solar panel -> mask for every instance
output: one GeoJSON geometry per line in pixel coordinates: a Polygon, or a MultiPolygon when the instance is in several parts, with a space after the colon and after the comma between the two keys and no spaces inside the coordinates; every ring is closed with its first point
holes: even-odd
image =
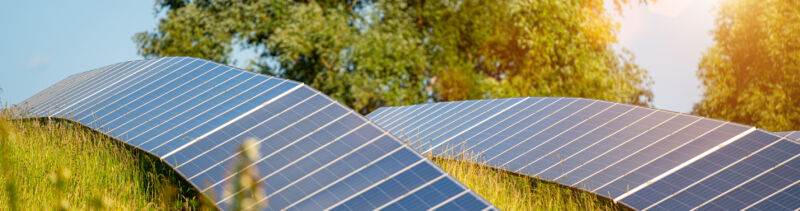
{"type": "Polygon", "coordinates": [[[257,168],[259,185],[265,190],[269,202],[267,210],[320,210],[324,209],[357,210],[381,208],[411,210],[430,209],[490,210],[496,208],[461,184],[424,157],[357,113],[308,86],[292,81],[257,74],[199,59],[183,57],[167,57],[158,59],[124,62],[70,76],[13,107],[26,111],[26,117],[43,117],[67,119],[90,127],[125,143],[157,156],[174,168],[200,191],[214,198],[215,204],[224,210],[228,210],[234,193],[226,190],[241,171],[232,168],[240,155],[238,148],[246,138],[256,138],[261,156],[245,168],[257,168]]]}
{"type": "Polygon", "coordinates": [[[776,132],[777,135],[785,137],[788,139],[795,140],[795,141],[800,140],[800,131],[785,131],[783,132],[776,132]]]}
{"type": "Polygon", "coordinates": [[[664,210],[769,208],[798,209],[800,204],[791,200],[800,198],[800,166],[795,162],[800,154],[800,144],[769,132],[742,125],[678,113],[603,101],[573,98],[537,98],[533,97],[437,103],[407,106],[381,108],[366,116],[421,152],[444,158],[467,156],[491,166],[556,182],[599,194],[638,209],[664,210]]]}

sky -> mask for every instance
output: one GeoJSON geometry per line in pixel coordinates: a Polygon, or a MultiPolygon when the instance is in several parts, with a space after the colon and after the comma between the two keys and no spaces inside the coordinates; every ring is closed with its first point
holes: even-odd
{"type": "Polygon", "coordinates": [[[636,57],[636,63],[648,70],[654,81],[653,90],[655,107],[668,110],[687,113],[691,111],[693,105],[701,99],[700,83],[696,75],[697,67],[706,49],[713,44],[713,38],[711,32],[714,26],[713,10],[717,0],[659,0],[646,6],[635,4],[623,11],[622,17],[616,17],[620,22],[620,30],[618,36],[618,47],[626,48],[632,51],[636,57]]]}
{"type": "MultiPolygon", "coordinates": [[[[73,74],[124,61],[141,59],[131,38],[137,32],[154,29],[157,22],[154,12],[153,1],[113,1],[95,0],[73,1],[32,1],[10,1],[0,8],[0,90],[0,102],[11,104],[18,103],[51,85],[73,74]]],[[[712,9],[715,0],[661,0],[647,5],[634,4],[615,17],[621,24],[618,48],[627,48],[635,54],[637,63],[648,70],[655,83],[652,87],[655,107],[678,112],[689,112],[701,93],[695,73],[703,51],[712,44],[710,31],[713,27],[712,9]]],[[[235,57],[245,57],[249,53],[241,53],[235,57]]],[[[247,58],[235,58],[244,62],[247,58]]]]}

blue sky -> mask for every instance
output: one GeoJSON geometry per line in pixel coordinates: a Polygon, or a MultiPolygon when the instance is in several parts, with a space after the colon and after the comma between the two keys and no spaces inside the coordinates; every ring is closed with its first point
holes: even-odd
{"type": "MultiPolygon", "coordinates": [[[[72,74],[123,61],[141,59],[131,38],[137,32],[153,29],[157,21],[153,14],[153,1],[115,1],[87,0],[83,1],[10,1],[0,8],[0,73],[0,101],[12,104],[20,102],[56,82],[72,74]]],[[[626,9],[622,17],[617,17],[621,23],[619,46],[627,48],[634,52],[640,65],[648,69],[655,82],[654,88],[655,107],[680,112],[688,112],[701,97],[695,72],[703,51],[712,43],[709,31],[713,28],[712,0],[661,0],[657,3],[646,6],[636,5],[626,9]]]]}

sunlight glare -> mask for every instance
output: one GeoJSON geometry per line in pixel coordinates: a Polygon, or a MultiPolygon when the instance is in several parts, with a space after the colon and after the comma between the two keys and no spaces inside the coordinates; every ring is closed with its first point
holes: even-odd
{"type": "Polygon", "coordinates": [[[651,4],[647,6],[652,12],[663,16],[672,17],[676,17],[682,14],[686,9],[694,0],[661,0],[651,4]]]}

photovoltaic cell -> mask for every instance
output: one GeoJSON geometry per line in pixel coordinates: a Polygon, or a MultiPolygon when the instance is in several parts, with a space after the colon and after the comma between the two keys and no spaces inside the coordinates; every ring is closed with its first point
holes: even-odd
{"type": "MultiPolygon", "coordinates": [[[[793,156],[800,154],[800,144],[789,139],[797,133],[789,132],[781,133],[786,139],[765,131],[737,124],[665,111],[601,101],[571,98],[513,98],[503,99],[439,103],[381,108],[366,116],[413,146],[418,151],[445,158],[464,157],[483,162],[490,166],[557,182],[599,194],[638,209],[655,209],[660,210],[770,208],[796,209],[799,204],[788,200],[800,198],[798,184],[800,177],[793,156]]],[[[357,207],[365,206],[364,200],[351,202],[357,207]]],[[[408,200],[421,203],[416,197],[408,200]]]]}
{"type": "MultiPolygon", "coordinates": [[[[68,119],[80,123],[160,158],[175,169],[203,193],[213,196],[215,204],[226,211],[235,193],[230,192],[235,177],[248,168],[257,172],[257,182],[267,193],[268,210],[320,210],[324,209],[355,210],[378,208],[413,210],[426,208],[439,209],[483,210],[495,208],[487,202],[382,128],[314,89],[296,82],[260,75],[199,59],[182,57],[168,57],[159,59],[124,62],[70,76],[17,105],[13,109],[22,112],[22,118],[48,117],[68,119]],[[240,161],[240,147],[245,139],[251,139],[258,143],[259,156],[241,169],[232,169],[240,161]]],[[[421,129],[443,123],[419,117],[412,121],[395,122],[390,117],[384,120],[404,127],[411,126],[421,129]]],[[[477,103],[469,102],[437,107],[429,111],[475,108],[477,103]]]]}
{"type": "Polygon", "coordinates": [[[777,135],[787,137],[785,138],[790,139],[796,142],[798,142],[799,139],[800,141],[800,131],[785,131],[783,132],[776,132],[777,135]]]}
{"type": "Polygon", "coordinates": [[[767,198],[765,198],[747,208],[747,209],[758,210],[795,210],[800,209],[800,198],[797,197],[800,196],[800,185],[796,181],[794,184],[774,193],[767,198]]]}

